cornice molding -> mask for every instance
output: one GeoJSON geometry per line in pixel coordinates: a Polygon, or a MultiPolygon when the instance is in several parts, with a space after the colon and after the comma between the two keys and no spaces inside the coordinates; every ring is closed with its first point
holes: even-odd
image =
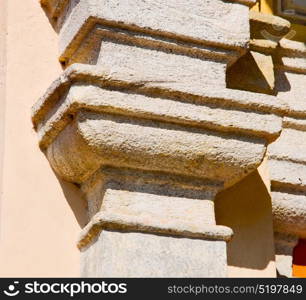
{"type": "Polygon", "coordinates": [[[230,49],[237,51],[236,55],[240,56],[248,45],[249,35],[248,8],[244,4],[251,5],[257,1],[228,1],[216,0],[213,4],[195,0],[185,2],[157,1],[151,4],[146,1],[133,1],[121,2],[117,0],[106,1],[102,0],[79,0],[71,1],[68,6],[66,1],[48,1],[43,1],[48,15],[51,19],[59,15],[62,8],[61,16],[56,27],[59,32],[60,40],[60,59],[63,63],[70,59],[88,34],[92,34],[93,29],[98,25],[107,26],[113,31],[126,30],[158,40],[168,39],[181,42],[194,43],[226,50],[230,49]],[[188,15],[188,21],[184,22],[186,15],[188,15]],[[237,24],[237,19],[242,24],[237,24]]]}
{"type": "MultiPolygon", "coordinates": [[[[33,113],[33,119],[34,125],[39,134],[41,148],[46,152],[54,167],[66,180],[80,183],[107,161],[99,153],[104,140],[99,138],[93,145],[91,134],[98,134],[93,132],[88,136],[88,140],[82,132],[82,127],[93,118],[97,118],[97,122],[106,125],[110,122],[116,127],[108,128],[109,132],[115,130],[111,136],[121,135],[120,122],[124,122],[124,118],[130,118],[130,128],[136,130],[133,135],[126,137],[127,141],[138,134],[136,129],[141,125],[147,130],[147,135],[151,128],[147,127],[146,122],[156,122],[157,128],[152,131],[152,138],[156,133],[168,138],[165,140],[161,139],[159,143],[153,139],[151,147],[155,168],[150,163],[150,159],[144,157],[140,164],[127,156],[123,149],[124,166],[137,167],[145,166],[150,169],[160,170],[166,168],[179,174],[203,176],[217,180],[224,181],[226,186],[233,183],[240,176],[256,168],[261,161],[266,141],[270,141],[276,138],[280,132],[283,109],[286,109],[273,96],[269,96],[226,89],[211,94],[185,88],[181,85],[181,90],[152,83],[127,81],[126,78],[114,77],[102,72],[100,68],[82,65],[75,65],[65,71],[64,75],[56,81],[34,108],[33,113]],[[81,134],[82,146],[74,146],[82,152],[74,158],[74,162],[67,161],[68,165],[64,162],[66,131],[70,140],[74,134],[81,134]],[[179,130],[181,136],[185,136],[185,141],[190,140],[189,155],[183,159],[176,157],[177,153],[184,152],[183,148],[170,151],[171,147],[166,143],[179,143],[179,138],[173,130],[179,130]],[[204,171],[209,165],[202,170],[199,163],[196,169],[191,168],[194,159],[200,159],[202,155],[206,156],[216,170],[204,171]],[[197,149],[204,140],[211,143],[206,152],[204,145],[199,153],[197,149]],[[210,153],[210,147],[217,149],[222,144],[227,145],[217,150],[219,154],[214,158],[214,151],[210,153]],[[249,147],[244,155],[234,152],[241,147],[249,147]],[[169,164],[162,160],[158,162],[158,158],[165,151],[169,164]],[[86,164],[80,163],[86,157],[91,161],[86,172],[86,164]],[[61,159],[54,157],[55,153],[60,153],[61,159]],[[231,163],[227,158],[228,154],[234,159],[231,163]],[[196,143],[191,142],[193,138],[198,139],[196,143]],[[224,161],[217,162],[224,155],[224,161]],[[261,122],[265,122],[265,127],[260,126],[261,122]],[[172,168],[170,159],[174,159],[172,168]],[[54,151],[53,143],[58,150],[54,151]],[[181,160],[182,164],[178,163],[177,159],[181,160]],[[221,168],[218,175],[219,163],[221,168]],[[157,152],[153,155],[155,147],[157,152]],[[180,101],[175,100],[179,97],[180,101]],[[97,146],[96,150],[92,151],[97,146]]],[[[139,146],[145,156],[147,146],[141,142],[134,150],[139,146]]],[[[117,164],[120,160],[118,156],[120,151],[118,147],[116,156],[117,164]]],[[[149,135],[145,140],[150,143],[149,135]]],[[[134,146],[131,139],[130,148],[134,146]]]]}

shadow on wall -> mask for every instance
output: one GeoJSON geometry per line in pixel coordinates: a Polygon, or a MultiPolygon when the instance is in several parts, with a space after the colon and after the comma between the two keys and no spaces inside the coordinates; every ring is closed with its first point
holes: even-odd
{"type": "Polygon", "coordinates": [[[88,222],[87,205],[82,193],[78,187],[74,184],[65,181],[61,179],[55,174],[60,184],[65,197],[70,207],[73,212],[78,223],[81,228],[83,228],[88,222]]]}
{"type": "Polygon", "coordinates": [[[273,232],[272,213],[271,196],[258,171],[255,171],[233,186],[217,195],[215,202],[216,220],[218,225],[224,225],[233,229],[234,233],[234,237],[228,244],[227,250],[229,270],[229,277],[233,277],[242,276],[238,268],[259,270],[259,273],[254,272],[254,276],[275,277],[274,259],[275,261],[273,232]],[[231,267],[238,267],[236,269],[231,267]]]}

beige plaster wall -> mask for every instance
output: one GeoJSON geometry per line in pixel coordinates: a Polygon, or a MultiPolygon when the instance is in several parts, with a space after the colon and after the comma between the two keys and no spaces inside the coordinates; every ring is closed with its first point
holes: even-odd
{"type": "MultiPolygon", "coordinates": [[[[6,88],[5,83],[6,75],[5,77],[6,61],[6,24],[7,8],[6,1],[2,1],[0,5],[0,190],[1,192],[2,180],[3,159],[4,143],[2,142],[4,139],[4,120],[5,100],[5,92],[6,88]]],[[[0,212],[1,210],[1,201],[0,203],[0,212]]]]}
{"type": "Polygon", "coordinates": [[[4,133],[0,126],[0,152],[3,163],[1,198],[0,276],[79,276],[79,253],[75,245],[80,226],[77,221],[82,222],[82,217],[79,213],[83,204],[76,193],[74,186],[65,184],[61,186],[37,145],[37,136],[32,128],[30,112],[32,106],[61,71],[60,65],[57,61],[57,38],[37,0],[0,0],[0,54],[2,67],[5,33],[4,19],[5,12],[4,7],[7,3],[6,77],[1,70],[0,82],[1,116],[1,121],[4,126],[4,133]],[[3,84],[6,79],[6,92],[4,95],[3,84]],[[64,193],[68,196],[68,203],[65,198],[64,193]],[[78,214],[76,219],[74,213],[78,214]]]}

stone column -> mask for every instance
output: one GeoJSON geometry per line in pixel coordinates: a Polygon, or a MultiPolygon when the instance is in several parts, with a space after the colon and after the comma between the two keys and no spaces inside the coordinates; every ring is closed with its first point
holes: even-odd
{"type": "Polygon", "coordinates": [[[55,81],[33,109],[33,124],[39,136],[40,146],[57,175],[80,186],[88,202],[89,223],[83,230],[78,245],[82,252],[82,276],[107,277],[226,277],[226,243],[232,236],[231,228],[216,225],[213,200],[217,192],[235,183],[257,168],[264,156],[267,144],[276,139],[280,133],[284,105],[272,96],[227,89],[225,77],[227,66],[234,63],[247,49],[249,41],[249,5],[255,2],[251,0],[227,1],[218,0],[144,1],[94,0],[42,1],[53,26],[60,32],[60,60],[66,69],[61,77],[55,81]]]}
{"type": "MultiPolygon", "coordinates": [[[[306,48],[303,43],[282,39],[277,50],[276,65],[276,85],[279,97],[287,101],[288,109],[285,114],[281,136],[274,143],[270,145],[268,150],[271,179],[272,201],[274,221],[274,229],[278,236],[285,236],[289,235],[294,242],[286,243],[287,255],[287,263],[283,264],[278,258],[277,263],[277,267],[280,274],[292,277],[292,250],[296,243],[298,238],[306,238],[306,157],[305,152],[306,142],[306,98],[305,93],[306,71],[306,48]]],[[[282,239],[278,238],[276,241],[276,249],[279,249],[278,245],[282,239]]]]}
{"type": "Polygon", "coordinates": [[[226,274],[226,242],[231,238],[232,232],[229,228],[222,226],[217,226],[215,220],[213,199],[218,187],[215,183],[187,177],[157,172],[108,167],[100,170],[96,175],[83,185],[83,189],[87,196],[91,221],[84,229],[78,245],[82,252],[82,276],[123,277],[165,277],[169,276],[180,277],[211,277],[215,276],[223,278],[226,274]]]}
{"type": "Polygon", "coordinates": [[[265,14],[254,11],[250,11],[250,31],[251,37],[249,51],[227,70],[227,81],[228,87],[256,92],[259,93],[277,95],[277,91],[275,79],[275,64],[274,60],[275,54],[279,46],[279,42],[290,30],[290,22],[282,18],[272,15],[265,14]]]}

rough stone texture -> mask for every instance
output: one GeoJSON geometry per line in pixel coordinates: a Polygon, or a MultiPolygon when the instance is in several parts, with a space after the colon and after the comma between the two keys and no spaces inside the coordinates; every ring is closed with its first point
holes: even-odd
{"type": "Polygon", "coordinates": [[[146,277],[181,276],[184,272],[186,277],[195,276],[226,276],[226,270],[224,262],[226,260],[224,242],[230,240],[233,231],[226,226],[217,226],[215,220],[213,198],[221,184],[192,177],[122,168],[105,167],[97,172],[82,184],[82,189],[87,197],[91,221],[82,231],[78,245],[82,252],[83,265],[82,270],[82,276],[146,277]],[[223,267],[217,266],[208,271],[205,266],[211,255],[210,248],[215,249],[223,260],[223,267]],[[198,258],[187,256],[193,248],[195,252],[205,250],[206,256],[201,261],[202,270],[197,268],[195,263],[198,258]],[[141,260],[136,263],[123,264],[128,255],[132,261],[135,255],[141,260]],[[184,266],[182,271],[177,269],[180,263],[184,266]],[[113,242],[108,243],[105,237],[109,237],[113,242]],[[116,247],[117,242],[122,246],[116,247]],[[144,247],[146,243],[150,249],[144,247]],[[103,253],[99,250],[103,246],[103,253]],[[181,249],[180,255],[176,252],[181,249]],[[187,240],[191,241],[189,247],[187,240]],[[167,249],[167,253],[162,249],[167,249]]]}
{"type": "MultiPolygon", "coordinates": [[[[194,224],[188,220],[175,220],[175,218],[163,219],[161,220],[156,214],[155,218],[150,217],[125,214],[112,214],[105,212],[100,212],[95,215],[82,232],[78,245],[80,249],[88,247],[102,231],[107,229],[114,230],[134,231],[148,233],[168,235],[181,237],[201,239],[204,240],[220,240],[229,241],[233,234],[232,230],[229,228],[224,226],[208,225],[198,225],[194,224]]],[[[143,205],[146,203],[140,202],[139,205],[143,205]]],[[[153,195],[146,194],[147,198],[148,197],[153,195]]],[[[161,205],[157,208],[161,211],[161,205]]],[[[189,207],[188,211],[193,211],[189,207]]]]}
{"type": "Polygon", "coordinates": [[[306,236],[306,212],[305,197],[305,193],[301,193],[283,192],[272,192],[273,200],[274,227],[277,232],[281,232],[288,233],[305,238],[306,236]]]}
{"type": "Polygon", "coordinates": [[[46,153],[49,160],[54,169],[65,179],[79,183],[86,179],[103,164],[118,166],[142,168],[158,171],[164,171],[187,175],[213,179],[227,184],[234,182],[257,167],[265,151],[265,144],[263,140],[226,136],[196,129],[186,130],[178,126],[123,117],[83,112],[78,114],[75,122],[71,123],[58,135],[56,140],[49,146],[46,153]],[[68,146],[73,144],[75,148],[68,146]]]}
{"type": "MultiPolygon", "coordinates": [[[[69,120],[68,116],[75,115],[78,110],[86,109],[97,112],[114,113],[131,117],[136,116],[146,119],[169,122],[184,125],[188,125],[205,129],[216,130],[226,133],[244,133],[251,136],[256,136],[272,140],[278,136],[281,128],[281,118],[274,114],[269,114],[262,111],[260,115],[255,112],[238,107],[230,109],[225,106],[218,106],[213,102],[216,98],[207,98],[207,104],[203,98],[203,104],[197,106],[191,103],[187,97],[186,101],[176,101],[170,96],[166,97],[160,96],[158,97],[146,96],[136,92],[127,94],[120,91],[116,91],[96,86],[73,84],[65,98],[59,103],[60,107],[57,109],[56,113],[44,121],[44,126],[39,126],[38,132],[41,139],[41,146],[44,148],[52,142],[52,136],[58,131],[62,129],[69,120]],[[261,127],[264,122],[265,130],[261,127]],[[251,117],[254,122],[249,122],[251,117]]],[[[228,89],[228,97],[232,94],[228,89]]],[[[240,96],[249,96],[248,94],[244,95],[240,96]]]]}
{"type": "MultiPolygon", "coordinates": [[[[40,0],[41,5],[49,19],[55,30],[59,31],[74,9],[79,3],[81,0],[40,0]]],[[[224,2],[237,3],[252,7],[255,4],[257,0],[223,0],[224,2]]],[[[91,2],[92,5],[95,5],[96,0],[91,2]]],[[[82,0],[83,2],[87,2],[90,0],[82,0]]],[[[146,1],[149,3],[150,5],[150,1],[146,1]]],[[[210,4],[209,2],[206,3],[210,4]]]]}
{"type": "Polygon", "coordinates": [[[118,76],[124,77],[128,80],[151,82],[159,81],[161,83],[165,83],[172,82],[178,84],[182,82],[193,82],[194,86],[198,86],[204,88],[211,85],[225,87],[225,71],[226,65],[222,63],[174,53],[170,55],[167,51],[154,51],[132,45],[126,45],[118,44],[113,42],[103,41],[97,63],[97,65],[102,65],[105,70],[111,70],[111,74],[118,76]],[[210,71],[207,73],[208,68],[210,71]]]}
{"type": "Polygon", "coordinates": [[[104,230],[101,234],[96,242],[90,247],[82,251],[82,257],[81,274],[85,277],[191,277],[226,277],[227,271],[226,256],[224,256],[226,249],[226,242],[222,241],[208,241],[196,239],[191,239],[130,232],[121,232],[104,230]]]}
{"type": "Polygon", "coordinates": [[[33,124],[39,135],[40,145],[55,172],[63,179],[79,184],[86,197],[91,221],[81,234],[79,246],[83,252],[83,276],[109,276],[132,277],[147,276],[226,277],[226,243],[232,236],[231,229],[216,225],[213,200],[216,193],[240,180],[257,168],[265,155],[267,144],[276,139],[280,133],[282,116],[288,109],[282,100],[276,97],[226,89],[225,69],[245,51],[250,39],[248,5],[255,1],[188,0],[172,1],[125,1],[80,0],[67,2],[56,14],[59,20],[54,21],[60,33],[60,47],[61,59],[65,67],[69,66],[60,78],[54,82],[33,109],[33,124]]]}
{"type": "Polygon", "coordinates": [[[229,228],[222,226],[216,226],[213,200],[217,190],[220,189],[221,184],[194,178],[132,169],[112,168],[106,167],[99,171],[86,182],[82,184],[82,189],[86,194],[89,201],[89,215],[91,222],[85,227],[80,238],[79,247],[82,248],[90,243],[103,228],[108,228],[175,235],[202,239],[229,240],[233,234],[229,228]]]}
{"type": "Polygon", "coordinates": [[[273,211],[275,220],[274,224],[276,232],[282,232],[302,237],[306,237],[306,200],[305,196],[306,186],[305,168],[306,158],[304,153],[306,136],[305,127],[305,99],[304,90],[306,78],[303,72],[303,65],[298,64],[299,59],[305,61],[306,56],[305,46],[300,43],[287,40],[282,40],[278,55],[280,60],[277,66],[278,87],[280,96],[287,99],[289,108],[283,123],[283,130],[280,138],[269,146],[269,153],[271,178],[273,195],[273,211]],[[287,64],[286,58],[290,58],[291,64],[287,64]],[[299,67],[293,67],[292,61],[299,67]]]}
{"type": "MultiPolygon", "coordinates": [[[[306,74],[306,67],[305,63],[306,59],[306,47],[304,43],[290,40],[286,39],[282,39],[280,42],[280,46],[277,52],[278,56],[278,60],[276,66],[279,70],[291,71],[298,74],[306,74]]],[[[285,74],[289,76],[289,73],[285,74]]],[[[291,89],[294,90],[296,89],[291,89]]]]}
{"type": "Polygon", "coordinates": [[[287,118],[283,125],[285,126],[279,139],[269,147],[269,162],[271,177],[273,203],[274,227],[277,232],[282,232],[298,236],[304,238],[306,237],[306,202],[305,198],[306,184],[306,168],[305,164],[306,160],[304,152],[306,135],[304,129],[300,123],[294,121],[297,119],[287,118]],[[294,129],[287,127],[295,127],[294,129]]]}
{"type": "Polygon", "coordinates": [[[275,97],[228,89],[215,89],[211,87],[204,89],[189,82],[178,84],[174,82],[144,81],[125,81],[125,77],[106,73],[99,67],[90,67],[82,65],[74,65],[67,69],[59,79],[55,81],[46,93],[33,108],[33,121],[35,128],[39,130],[41,147],[45,149],[52,141],[54,136],[68,123],[71,115],[82,108],[95,111],[102,111],[130,116],[134,115],[146,119],[157,119],[173,123],[186,124],[224,132],[244,133],[248,136],[262,137],[270,141],[274,140],[279,134],[281,127],[281,115],[287,112],[287,108],[282,100],[275,97]],[[111,98],[105,106],[105,99],[101,99],[104,94],[111,98]],[[264,122],[264,129],[258,122],[264,122]],[[257,117],[257,122],[250,121],[257,117]],[[129,100],[125,100],[128,95],[129,100]]]}
{"type": "Polygon", "coordinates": [[[67,18],[60,32],[60,52],[64,58],[72,52],[78,39],[86,35],[92,26],[98,23],[120,28],[121,26],[131,30],[152,32],[152,34],[166,36],[177,37],[216,44],[224,44],[235,47],[245,47],[249,39],[248,7],[235,3],[225,2],[218,0],[213,3],[209,0],[202,1],[196,0],[188,1],[184,0],[176,1],[154,1],[153,5],[151,1],[128,1],[122,2],[118,0],[105,1],[89,0],[79,0],[75,5],[70,14],[67,18]]]}

